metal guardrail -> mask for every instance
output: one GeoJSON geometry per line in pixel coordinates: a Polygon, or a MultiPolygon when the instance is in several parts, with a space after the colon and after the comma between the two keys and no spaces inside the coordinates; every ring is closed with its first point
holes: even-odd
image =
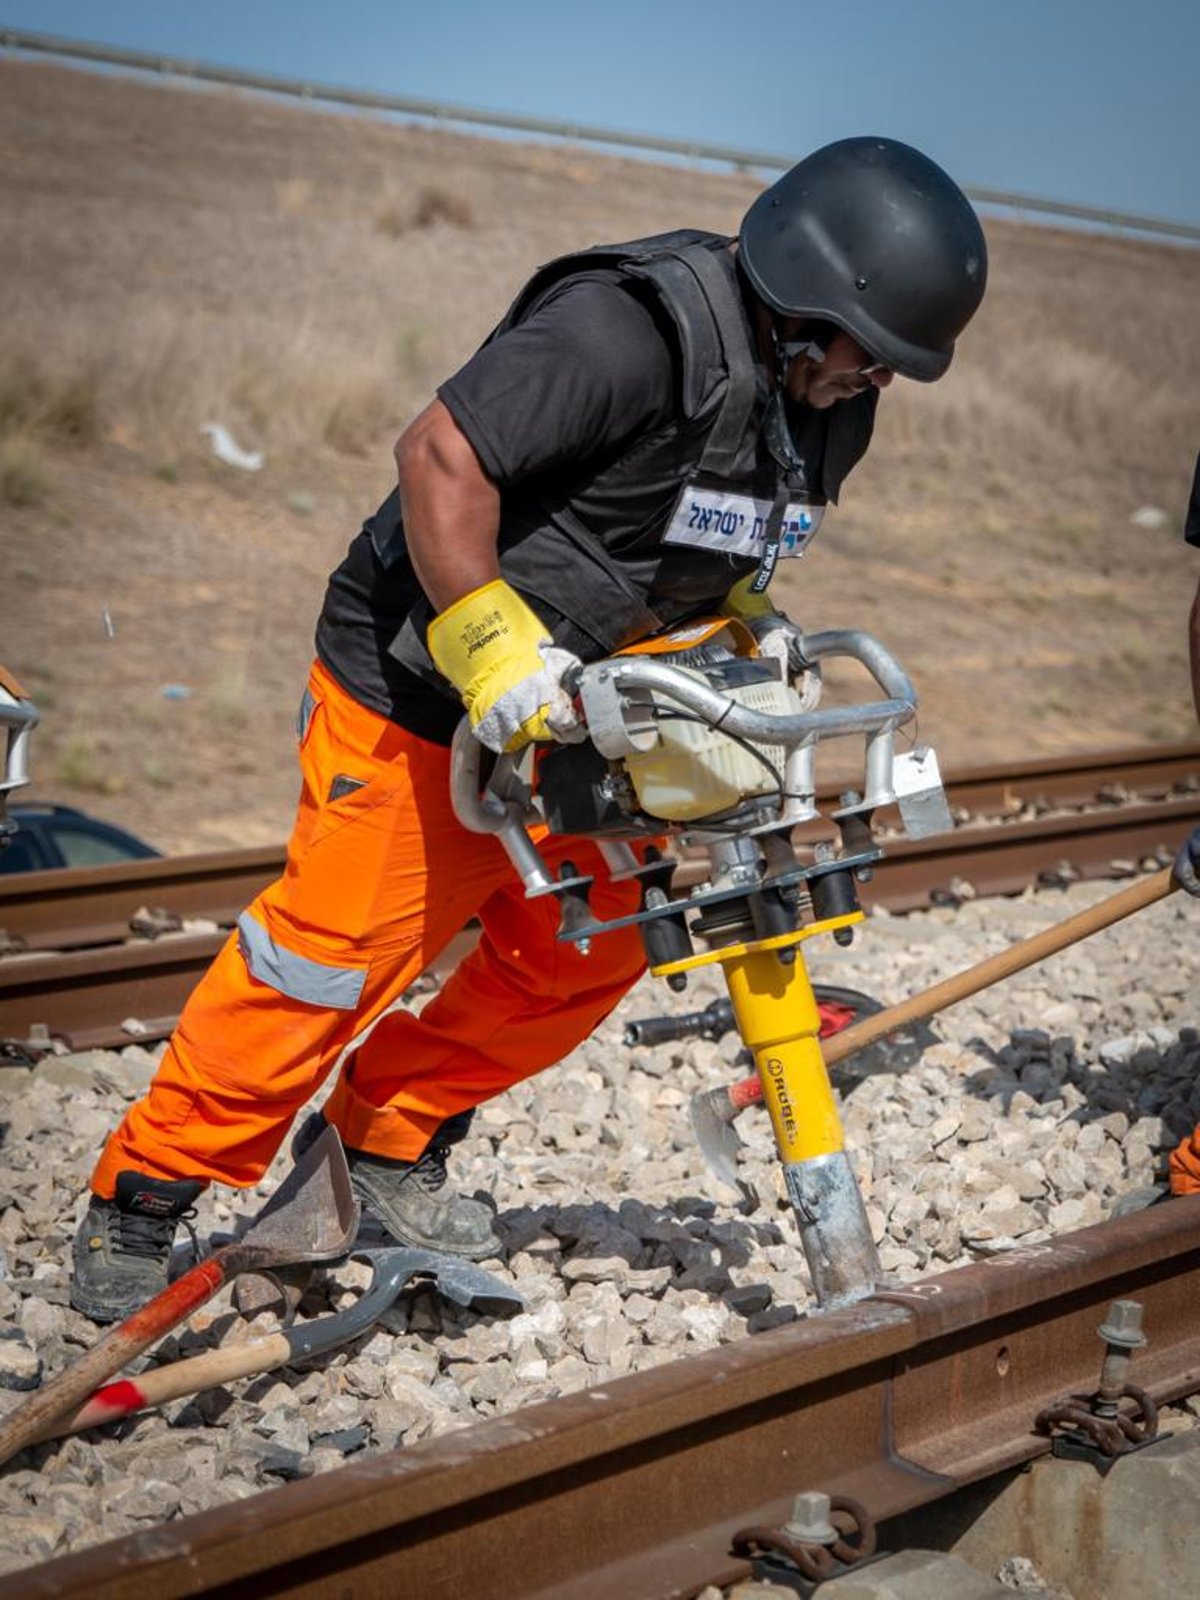
{"type": "MultiPolygon", "coordinates": [[[[739,170],[784,171],[799,157],[752,151],[695,141],[665,138],[590,125],[482,109],[222,67],[215,64],[9,28],[0,23],[0,46],[15,52],[43,54],[328,103],[459,124],[487,126],[573,141],[619,147],[729,165],[739,170]]],[[[1018,212],[1061,217],[1139,233],[1200,242],[1200,226],[986,188],[965,186],[965,192],[975,202],[1018,212]]]]}

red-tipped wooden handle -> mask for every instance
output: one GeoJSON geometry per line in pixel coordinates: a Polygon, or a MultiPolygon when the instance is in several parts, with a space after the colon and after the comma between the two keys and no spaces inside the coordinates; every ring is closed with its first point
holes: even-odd
{"type": "Polygon", "coordinates": [[[48,1425],[65,1413],[71,1412],[118,1371],[211,1298],[236,1268],[230,1258],[241,1253],[237,1245],[230,1245],[196,1265],[122,1323],[107,1332],[90,1350],[39,1390],[0,1423],[0,1464],[45,1434],[48,1425]]]}
{"type": "Polygon", "coordinates": [[[146,1409],[245,1377],[262,1373],[286,1363],[295,1354],[285,1334],[273,1333],[240,1345],[218,1348],[150,1370],[134,1378],[122,1378],[103,1386],[71,1414],[57,1417],[30,1443],[63,1436],[116,1421],[146,1409]]]}

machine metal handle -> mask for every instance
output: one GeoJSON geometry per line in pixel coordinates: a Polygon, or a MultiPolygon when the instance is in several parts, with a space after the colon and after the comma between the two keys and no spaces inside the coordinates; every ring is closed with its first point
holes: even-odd
{"type": "Polygon", "coordinates": [[[777,715],[743,706],[699,680],[689,669],[639,656],[618,657],[584,667],[580,680],[586,706],[588,685],[593,680],[623,694],[649,690],[669,698],[691,714],[733,736],[759,742],[795,747],[820,738],[891,731],[913,719],[918,699],[910,679],[887,648],[869,634],[855,630],[832,630],[805,637],[804,654],[811,662],[841,655],[860,661],[888,698],[867,704],[777,715]]]}

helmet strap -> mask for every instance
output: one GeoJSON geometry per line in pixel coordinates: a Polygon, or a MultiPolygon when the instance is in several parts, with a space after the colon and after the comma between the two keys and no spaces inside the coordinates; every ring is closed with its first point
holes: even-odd
{"type": "Polygon", "coordinates": [[[785,390],[778,386],[767,402],[762,421],[762,437],[769,453],[780,468],[791,477],[803,479],[806,464],[795,445],[787,412],[785,390]]]}

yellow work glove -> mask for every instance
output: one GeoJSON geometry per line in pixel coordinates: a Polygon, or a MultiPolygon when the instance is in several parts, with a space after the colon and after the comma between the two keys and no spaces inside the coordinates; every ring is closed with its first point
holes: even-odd
{"type": "Polygon", "coordinates": [[[582,663],[571,652],[554,646],[546,625],[504,580],[496,579],[464,596],[432,619],[427,632],[428,647],[436,667],[459,691],[477,738],[490,749],[512,753],[534,740],[578,741],[586,736],[568,692],[561,686],[564,675],[582,663]]]}
{"type": "Polygon", "coordinates": [[[763,618],[777,615],[774,606],[765,592],[753,593],[750,587],[757,573],[750,573],[737,582],[728,592],[720,608],[722,615],[734,617],[748,624],[763,618]]]}
{"type": "Polygon", "coordinates": [[[789,680],[799,675],[809,664],[805,659],[803,649],[804,638],[802,629],[777,610],[765,593],[753,593],[750,588],[754,573],[738,581],[727,594],[721,606],[722,614],[742,621],[753,635],[760,655],[774,658],[782,661],[785,677],[789,680]]]}

